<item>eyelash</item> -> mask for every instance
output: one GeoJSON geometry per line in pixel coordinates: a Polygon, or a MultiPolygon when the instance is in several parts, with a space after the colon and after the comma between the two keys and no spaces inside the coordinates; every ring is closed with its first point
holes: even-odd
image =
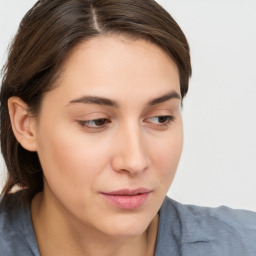
{"type": "MultiPolygon", "coordinates": [[[[108,119],[104,118],[98,118],[100,119],[84,120],[78,120],[77,122],[83,127],[93,130],[102,129],[106,128],[107,124],[111,123],[112,122],[108,119]]],[[[175,118],[173,116],[167,115],[164,115],[160,116],[155,116],[145,119],[146,121],[144,122],[149,123],[153,123],[154,126],[154,124],[158,127],[163,128],[167,127],[173,122],[175,118]],[[158,119],[158,123],[153,122],[147,120],[151,120],[153,119],[158,119]]]]}
{"type": "Polygon", "coordinates": [[[158,119],[159,123],[159,124],[156,125],[160,126],[165,127],[169,125],[174,121],[174,117],[169,115],[165,115],[161,116],[154,116],[147,119],[158,119]],[[161,122],[161,119],[165,121],[163,122],[161,122]]]}
{"type": "Polygon", "coordinates": [[[82,121],[78,121],[78,122],[82,127],[86,127],[90,129],[100,129],[106,126],[106,124],[111,122],[111,121],[105,118],[101,118],[97,119],[89,120],[82,121]],[[97,122],[101,123],[97,126],[97,122]],[[92,123],[93,121],[95,125],[90,124],[92,123]]]}

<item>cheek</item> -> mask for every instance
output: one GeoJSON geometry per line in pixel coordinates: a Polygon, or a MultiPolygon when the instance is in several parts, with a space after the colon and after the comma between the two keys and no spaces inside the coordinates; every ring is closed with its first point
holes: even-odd
{"type": "Polygon", "coordinates": [[[178,166],[182,151],[183,145],[183,135],[182,124],[174,130],[170,131],[170,134],[161,140],[158,141],[151,149],[151,154],[153,157],[153,163],[157,171],[156,175],[158,176],[162,183],[169,187],[172,182],[176,172],[178,166]]]}
{"type": "MultiPolygon", "coordinates": [[[[56,190],[62,189],[64,191],[68,183],[69,188],[75,187],[74,180],[78,178],[79,172],[81,168],[77,170],[77,166],[81,160],[79,155],[83,151],[76,150],[74,147],[70,136],[61,136],[61,134],[55,130],[51,131],[51,132],[43,128],[40,133],[44,135],[39,138],[39,142],[38,153],[44,174],[45,179],[50,187],[56,190]]],[[[83,175],[82,171],[79,175],[83,175]]]]}
{"type": "Polygon", "coordinates": [[[89,189],[93,187],[94,182],[100,174],[102,170],[104,170],[108,164],[109,152],[110,154],[109,145],[112,144],[105,140],[98,141],[92,136],[89,137],[82,133],[76,132],[72,132],[72,129],[65,129],[55,126],[55,130],[42,129],[41,134],[43,134],[40,139],[38,152],[39,156],[47,183],[52,187],[56,187],[56,189],[61,189],[66,188],[66,191],[73,191],[89,189]]]}
{"type": "Polygon", "coordinates": [[[82,139],[78,140],[74,136],[70,137],[65,137],[58,135],[60,136],[56,136],[51,140],[43,139],[44,141],[42,147],[41,146],[40,159],[44,174],[45,189],[47,196],[51,190],[50,198],[54,198],[61,202],[61,204],[75,215],[77,214],[73,211],[85,209],[89,202],[91,202],[91,196],[97,189],[97,180],[101,170],[104,169],[103,159],[99,160],[96,152],[100,153],[99,151],[91,150],[89,146],[84,143],[82,139]],[[70,207],[70,202],[72,202],[72,210],[70,207]]]}

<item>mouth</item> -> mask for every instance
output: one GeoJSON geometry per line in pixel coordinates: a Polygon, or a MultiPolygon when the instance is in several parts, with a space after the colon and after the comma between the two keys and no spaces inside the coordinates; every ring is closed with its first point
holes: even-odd
{"type": "Polygon", "coordinates": [[[108,192],[102,192],[101,194],[105,200],[114,206],[121,209],[132,210],[136,209],[142,206],[146,201],[150,194],[153,191],[145,188],[139,188],[134,190],[126,189],[119,190],[108,192]]]}

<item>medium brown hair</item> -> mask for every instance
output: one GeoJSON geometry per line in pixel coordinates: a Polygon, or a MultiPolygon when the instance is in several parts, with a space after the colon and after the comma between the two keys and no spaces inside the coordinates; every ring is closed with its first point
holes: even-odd
{"type": "Polygon", "coordinates": [[[20,97],[28,106],[30,112],[36,116],[40,114],[40,107],[43,95],[52,88],[55,81],[58,77],[58,72],[68,53],[78,44],[85,40],[104,34],[124,34],[136,39],[144,39],[157,45],[165,51],[178,66],[180,78],[180,90],[182,98],[186,95],[188,88],[188,83],[191,72],[189,46],[183,32],[168,12],[153,0],[43,0],[37,2],[34,6],[25,16],[21,22],[20,26],[11,46],[7,62],[3,70],[4,73],[0,97],[1,103],[1,148],[8,172],[7,180],[2,193],[5,198],[15,184],[24,189],[26,188],[23,199],[28,200],[36,193],[43,190],[43,173],[37,153],[26,150],[17,141],[12,131],[7,102],[10,97],[15,96],[20,97]]]}

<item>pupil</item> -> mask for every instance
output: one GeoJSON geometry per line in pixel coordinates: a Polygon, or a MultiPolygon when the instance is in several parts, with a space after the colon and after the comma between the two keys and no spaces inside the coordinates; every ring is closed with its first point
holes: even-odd
{"type": "Polygon", "coordinates": [[[104,125],[105,121],[105,119],[99,119],[95,121],[95,123],[97,126],[101,126],[104,125]]]}
{"type": "Polygon", "coordinates": [[[166,116],[162,116],[160,117],[159,118],[159,122],[162,123],[166,122],[167,117],[166,116]]]}

